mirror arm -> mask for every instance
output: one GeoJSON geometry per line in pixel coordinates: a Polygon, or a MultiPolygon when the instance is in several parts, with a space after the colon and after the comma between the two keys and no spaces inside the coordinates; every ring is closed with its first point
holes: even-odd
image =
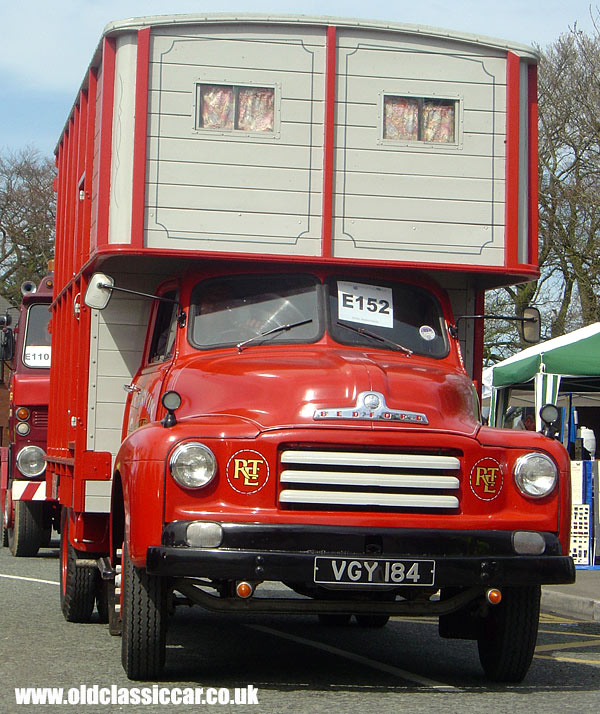
{"type": "Polygon", "coordinates": [[[108,284],[99,284],[98,287],[112,291],[117,291],[148,298],[154,300],[170,303],[179,306],[179,311],[177,319],[179,327],[184,327],[186,322],[186,315],[180,302],[170,298],[166,298],[138,291],[115,286],[108,284]]]}
{"type": "Polygon", "coordinates": [[[536,322],[536,317],[522,317],[511,315],[503,315],[481,314],[479,315],[463,315],[458,317],[455,324],[450,326],[450,335],[455,338],[458,336],[458,325],[461,320],[474,319],[490,319],[514,321],[521,322],[522,324],[528,322],[536,322]]]}

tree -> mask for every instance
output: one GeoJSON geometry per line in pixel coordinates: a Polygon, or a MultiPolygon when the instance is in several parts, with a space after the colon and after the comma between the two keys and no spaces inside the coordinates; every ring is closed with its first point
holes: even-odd
{"type": "MultiPolygon", "coordinates": [[[[539,143],[539,260],[541,275],[539,281],[491,292],[487,299],[487,310],[498,308],[518,313],[529,304],[541,307],[545,338],[553,337],[600,320],[600,37],[598,31],[591,37],[574,27],[540,53],[538,81],[539,143]]],[[[521,343],[514,327],[502,327],[490,323],[486,324],[486,357],[489,363],[502,359],[526,346],[521,343]]]]}
{"type": "Polygon", "coordinates": [[[28,148],[16,153],[0,154],[0,294],[14,305],[18,305],[21,299],[20,286],[24,280],[39,281],[47,272],[48,261],[54,256],[55,200],[53,189],[55,170],[52,160],[42,156],[34,148],[28,148]]]}

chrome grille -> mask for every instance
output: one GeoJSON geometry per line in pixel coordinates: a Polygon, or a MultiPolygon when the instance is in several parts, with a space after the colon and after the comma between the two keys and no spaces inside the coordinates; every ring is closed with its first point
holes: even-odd
{"type": "Polygon", "coordinates": [[[41,411],[33,411],[32,416],[32,425],[36,427],[41,427],[46,428],[48,425],[48,411],[39,412],[41,411]]]}
{"type": "Polygon", "coordinates": [[[438,511],[459,508],[458,490],[460,485],[460,461],[457,457],[448,455],[326,451],[286,450],[282,452],[281,460],[279,502],[282,507],[308,509],[332,507],[348,510],[377,509],[438,511]]]}

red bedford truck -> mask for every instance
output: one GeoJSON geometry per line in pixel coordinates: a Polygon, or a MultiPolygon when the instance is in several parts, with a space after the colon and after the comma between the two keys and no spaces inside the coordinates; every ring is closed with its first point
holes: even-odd
{"type": "Polygon", "coordinates": [[[476,640],[483,670],[493,680],[519,681],[528,671],[536,639],[541,584],[575,580],[569,549],[570,511],[569,460],[560,443],[540,434],[483,427],[476,398],[482,359],[482,321],[460,318],[482,313],[484,290],[537,276],[536,54],[526,47],[474,36],[385,23],[311,18],[218,15],[130,19],[107,26],[57,147],[58,205],[48,468],[49,491],[62,503],[61,604],[67,620],[90,620],[95,599],[115,634],[122,628],[122,662],[130,679],[159,678],[164,663],[167,614],[175,602],[192,602],[218,612],[312,613],[326,623],[379,627],[394,615],[438,615],[441,636],[476,640]]]}
{"type": "Polygon", "coordinates": [[[53,289],[53,275],[49,273],[38,285],[28,280],[20,287],[23,297],[18,324],[13,331],[9,326],[3,328],[1,358],[14,362],[9,388],[9,446],[1,449],[0,502],[2,515],[2,545],[8,546],[14,556],[35,556],[40,548],[48,546],[53,525],[59,512],[57,501],[46,496],[46,440],[48,420],[49,379],[51,356],[50,335],[48,328],[53,289]]]}

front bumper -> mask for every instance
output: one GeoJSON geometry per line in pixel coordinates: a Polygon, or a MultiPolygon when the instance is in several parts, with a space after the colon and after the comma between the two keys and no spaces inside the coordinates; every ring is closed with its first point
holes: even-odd
{"type": "Polygon", "coordinates": [[[186,541],[187,521],[169,523],[163,531],[162,546],[150,546],[147,551],[146,568],[150,574],[180,578],[201,578],[213,580],[240,580],[314,584],[315,557],[434,560],[435,566],[434,588],[459,588],[515,586],[568,583],[575,582],[575,568],[571,557],[562,555],[558,538],[552,533],[541,533],[546,545],[543,555],[520,555],[515,552],[512,531],[477,531],[408,529],[344,528],[329,526],[224,523],[222,544],[217,548],[191,548],[186,541]]]}

